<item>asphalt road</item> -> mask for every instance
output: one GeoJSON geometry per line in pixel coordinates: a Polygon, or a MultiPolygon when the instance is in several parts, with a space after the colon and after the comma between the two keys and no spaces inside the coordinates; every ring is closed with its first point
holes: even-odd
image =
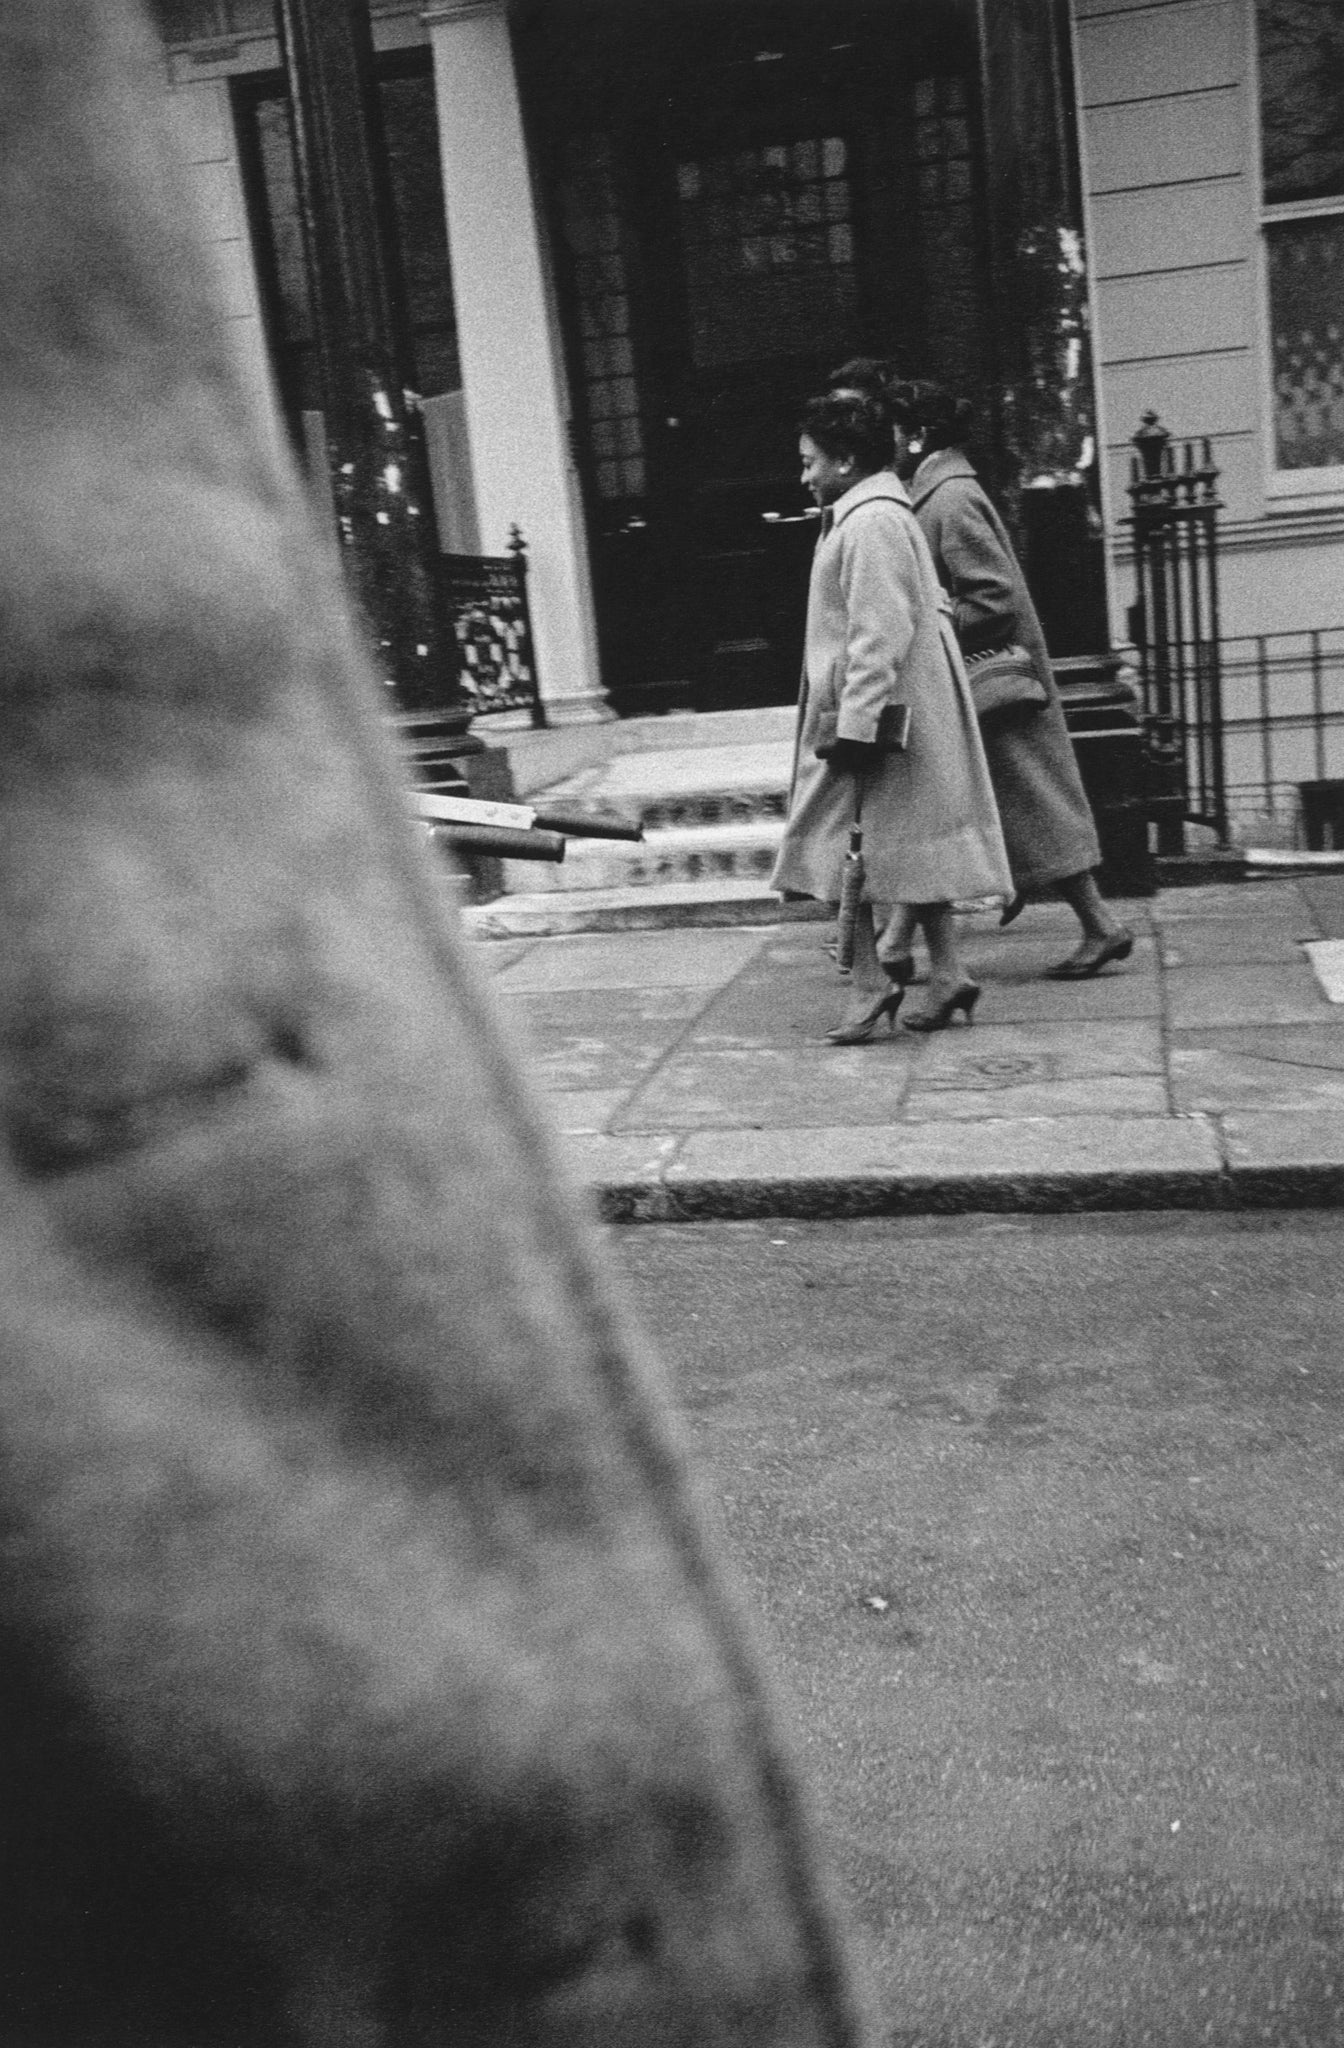
{"type": "Polygon", "coordinates": [[[777,1673],[892,2048],[1319,2047],[1344,2041],[1344,1377],[1341,1358],[1344,1216],[1038,1218],[627,1228],[610,1240],[639,1312],[657,1338],[777,1673]]]}

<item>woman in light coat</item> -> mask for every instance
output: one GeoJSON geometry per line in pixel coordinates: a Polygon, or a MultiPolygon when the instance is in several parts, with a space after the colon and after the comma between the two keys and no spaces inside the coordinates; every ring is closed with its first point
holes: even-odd
{"type": "Polygon", "coordinates": [[[891,424],[883,406],[857,393],[813,399],[804,413],[800,443],[804,482],[823,511],[823,527],[811,570],[803,679],[789,812],[771,883],[782,892],[838,903],[850,831],[860,802],[866,882],[856,928],[852,1002],[831,1040],[848,1044],[868,1038],[884,1017],[893,1022],[908,978],[908,958],[881,967],[874,942],[873,901],[906,906],[925,931],[932,961],[926,1004],[906,1022],[913,1029],[941,1029],[960,1011],[969,1023],[979,991],[958,957],[952,901],[1011,893],[1011,879],[977,722],[936,571],[903,486],[891,470],[891,424]],[[883,749],[878,728],[888,706],[909,707],[909,736],[904,749],[883,749]]]}
{"type": "MultiPolygon", "coordinates": [[[[1087,979],[1131,954],[1134,936],[1109,910],[1094,875],[1102,854],[1069,734],[1043,631],[1006,530],[965,452],[971,408],[932,382],[887,382],[885,395],[893,413],[897,470],[908,480],[914,510],[932,552],[939,579],[952,599],[954,629],[966,657],[1016,644],[1028,650],[1046,694],[1046,704],[985,728],[984,742],[1014,881],[1014,897],[1002,921],[1010,922],[1029,896],[1054,890],[1072,906],[1082,931],[1076,952],[1048,971],[1055,979],[1087,979]]],[[[899,933],[890,930],[884,943],[899,944],[899,933]]]]}

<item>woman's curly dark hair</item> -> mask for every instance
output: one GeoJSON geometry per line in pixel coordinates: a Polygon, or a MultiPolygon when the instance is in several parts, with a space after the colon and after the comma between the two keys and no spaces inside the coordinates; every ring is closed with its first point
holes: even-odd
{"type": "Polygon", "coordinates": [[[851,458],[862,474],[870,474],[890,465],[893,453],[890,414],[881,401],[856,390],[844,390],[815,396],[806,403],[799,422],[799,432],[809,437],[825,454],[833,458],[851,458]]]}
{"type": "Polygon", "coordinates": [[[856,391],[875,400],[884,406],[888,403],[887,392],[896,375],[896,367],[892,359],[871,357],[853,357],[830,373],[827,379],[827,390],[833,393],[840,391],[856,391]]]}
{"type": "Polygon", "coordinates": [[[929,380],[901,380],[893,377],[885,387],[885,399],[891,415],[906,433],[921,440],[925,454],[947,447],[963,447],[970,438],[975,411],[970,401],[954,394],[944,386],[929,380]]]}

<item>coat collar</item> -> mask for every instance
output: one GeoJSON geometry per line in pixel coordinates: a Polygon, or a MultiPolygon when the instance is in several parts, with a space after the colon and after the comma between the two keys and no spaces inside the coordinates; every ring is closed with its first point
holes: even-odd
{"type": "Polygon", "coordinates": [[[957,448],[946,448],[935,451],[921,462],[911,482],[911,499],[916,508],[936,486],[951,477],[976,477],[975,469],[963,451],[957,448]]]}
{"type": "Polygon", "coordinates": [[[829,530],[833,530],[854,508],[876,499],[886,499],[909,507],[911,502],[908,492],[893,470],[883,469],[861,479],[838,498],[829,509],[831,517],[829,530]]]}

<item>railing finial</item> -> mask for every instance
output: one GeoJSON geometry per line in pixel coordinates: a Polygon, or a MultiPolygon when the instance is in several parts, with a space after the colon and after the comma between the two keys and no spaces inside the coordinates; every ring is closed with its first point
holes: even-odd
{"type": "Polygon", "coordinates": [[[1141,424],[1131,441],[1138,451],[1144,477],[1155,479],[1162,473],[1167,449],[1170,443],[1170,434],[1162,424],[1155,409],[1147,408],[1141,416],[1141,424]]]}

